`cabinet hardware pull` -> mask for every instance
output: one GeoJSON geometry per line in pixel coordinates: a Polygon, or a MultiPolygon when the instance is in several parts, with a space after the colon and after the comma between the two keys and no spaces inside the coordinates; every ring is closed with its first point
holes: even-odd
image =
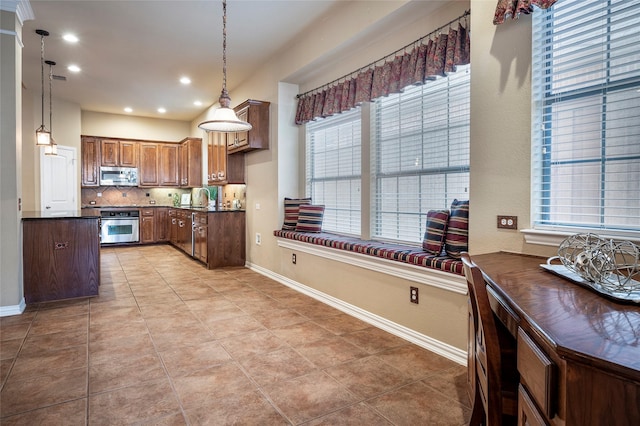
{"type": "Polygon", "coordinates": [[[54,250],[56,250],[67,249],[69,244],[68,242],[55,242],[54,245],[54,250]]]}

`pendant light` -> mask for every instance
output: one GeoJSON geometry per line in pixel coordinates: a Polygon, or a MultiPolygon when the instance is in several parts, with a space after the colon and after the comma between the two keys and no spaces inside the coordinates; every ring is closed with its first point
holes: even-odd
{"type": "Polygon", "coordinates": [[[56,65],[56,62],[48,60],[44,62],[49,66],[49,115],[50,145],[45,146],[45,150],[44,154],[53,156],[57,155],[57,144],[56,144],[52,134],[52,86],[53,74],[52,67],[56,65]]]}
{"type": "Polygon", "coordinates": [[[36,145],[41,146],[47,146],[51,144],[51,134],[49,130],[47,130],[44,124],[44,37],[49,36],[49,32],[38,28],[35,32],[41,37],[41,90],[42,88],[41,97],[41,125],[36,131],[36,145]]]}
{"type": "Polygon", "coordinates": [[[234,110],[230,108],[230,98],[226,86],[226,0],[223,0],[223,85],[221,94],[219,99],[220,107],[214,113],[212,120],[201,122],[198,127],[206,131],[221,132],[242,132],[251,130],[252,126],[247,122],[240,120],[237,116],[234,110]]]}

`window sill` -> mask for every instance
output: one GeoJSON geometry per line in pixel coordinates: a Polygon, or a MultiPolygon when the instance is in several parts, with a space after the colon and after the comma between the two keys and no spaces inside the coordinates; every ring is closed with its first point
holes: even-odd
{"type": "Polygon", "coordinates": [[[465,278],[456,274],[429,268],[407,264],[381,258],[373,258],[369,255],[335,249],[283,238],[277,238],[278,246],[340,262],[412,281],[460,294],[467,295],[467,286],[465,278]]]}
{"type": "Polygon", "coordinates": [[[524,229],[520,231],[524,234],[525,240],[526,243],[557,247],[569,236],[579,233],[586,233],[588,232],[596,234],[603,238],[618,240],[625,240],[640,243],[640,235],[627,233],[626,235],[612,233],[602,234],[592,229],[577,229],[569,230],[565,229],[553,231],[554,230],[534,229],[524,229]]]}

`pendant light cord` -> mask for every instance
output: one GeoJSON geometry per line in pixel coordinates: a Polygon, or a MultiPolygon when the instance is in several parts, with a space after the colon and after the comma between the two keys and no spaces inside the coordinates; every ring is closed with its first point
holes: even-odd
{"type": "Polygon", "coordinates": [[[226,9],[226,0],[223,0],[223,91],[227,92],[226,91],[226,73],[227,69],[226,58],[226,22],[227,18],[226,9]]]}
{"type": "Polygon", "coordinates": [[[50,68],[49,75],[49,129],[51,136],[52,140],[53,138],[52,125],[52,81],[53,77],[52,66],[56,64],[53,62],[48,61],[49,67],[50,68]]]}
{"type": "Polygon", "coordinates": [[[45,34],[43,32],[41,35],[41,92],[41,123],[44,128],[44,100],[45,102],[44,93],[44,38],[45,34]]]}

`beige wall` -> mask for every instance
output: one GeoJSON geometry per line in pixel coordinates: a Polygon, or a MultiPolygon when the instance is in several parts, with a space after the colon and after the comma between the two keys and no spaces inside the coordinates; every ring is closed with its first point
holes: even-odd
{"type": "MultiPolygon", "coordinates": [[[[115,114],[104,113],[89,111],[82,111],[81,118],[81,134],[86,135],[121,138],[137,139],[161,141],[173,141],[177,142],[189,136],[190,127],[190,123],[186,121],[170,120],[115,114]]],[[[190,136],[202,137],[201,132],[190,136]]]]}
{"type": "Polygon", "coordinates": [[[21,135],[22,108],[21,99],[22,29],[15,13],[2,10],[0,14],[0,50],[2,57],[0,64],[0,109],[2,113],[0,117],[0,277],[0,313],[7,311],[15,314],[17,307],[23,300],[22,279],[22,247],[19,204],[22,183],[20,178],[21,148],[21,135]]]}

